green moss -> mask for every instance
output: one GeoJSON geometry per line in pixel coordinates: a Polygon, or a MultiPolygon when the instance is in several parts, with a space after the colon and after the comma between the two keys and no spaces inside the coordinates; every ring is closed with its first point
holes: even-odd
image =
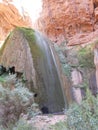
{"type": "MultiPolygon", "coordinates": [[[[3,52],[6,45],[13,35],[15,31],[19,31],[22,32],[27,41],[28,41],[30,48],[33,58],[37,57],[41,55],[43,55],[43,54],[39,47],[36,43],[35,31],[34,30],[30,28],[20,27],[16,27],[9,35],[6,39],[4,43],[4,44],[0,50],[0,56],[1,56],[3,52]]],[[[12,44],[13,46],[13,43],[12,44]]]]}
{"type": "Polygon", "coordinates": [[[36,39],[35,32],[33,29],[29,28],[22,27],[18,27],[15,29],[21,31],[24,35],[24,36],[27,40],[29,44],[32,55],[33,58],[39,57],[39,56],[43,55],[43,54],[39,47],[36,43],[36,39]]]}
{"type": "Polygon", "coordinates": [[[4,78],[0,76],[0,83],[5,82],[5,79],[4,78]]]}
{"type": "Polygon", "coordinates": [[[35,31],[33,29],[29,28],[22,27],[18,27],[14,30],[17,30],[22,31],[22,32],[27,40],[30,42],[33,42],[31,41],[35,42],[35,36],[34,35],[35,31]]]}

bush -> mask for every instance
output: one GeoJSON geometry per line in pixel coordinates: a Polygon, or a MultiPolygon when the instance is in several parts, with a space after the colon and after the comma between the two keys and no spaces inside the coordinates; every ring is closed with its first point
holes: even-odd
{"type": "Polygon", "coordinates": [[[56,45],[54,47],[59,57],[59,59],[61,64],[62,70],[65,76],[66,75],[69,79],[71,75],[71,67],[67,61],[65,55],[64,57],[63,51],[66,51],[66,48],[63,46],[64,47],[56,45]]]}
{"type": "Polygon", "coordinates": [[[91,47],[87,46],[89,47],[81,48],[78,52],[78,58],[80,67],[91,68],[95,68],[93,60],[94,58],[93,51],[92,53],[91,47]]]}
{"type": "Polygon", "coordinates": [[[66,122],[56,124],[53,129],[54,130],[59,130],[58,128],[60,128],[60,130],[94,130],[98,130],[98,97],[96,98],[90,94],[92,93],[89,92],[89,90],[87,90],[87,99],[83,101],[82,102],[80,105],[75,104],[71,106],[69,110],[67,111],[66,116],[67,114],[67,118],[66,122]]]}
{"type": "Polygon", "coordinates": [[[98,128],[98,108],[97,110],[98,106],[98,99],[96,99],[92,96],[90,96],[87,100],[83,101],[80,106],[75,105],[74,107],[71,107],[67,114],[68,118],[67,119],[67,128],[73,130],[97,130],[98,128]]]}
{"type": "Polygon", "coordinates": [[[27,113],[28,109],[28,107],[29,107],[34,103],[33,98],[33,93],[31,93],[28,89],[24,87],[19,87],[18,85],[18,87],[13,89],[12,91],[8,88],[3,88],[1,85],[0,87],[0,124],[4,126],[8,127],[9,124],[14,124],[19,118],[21,113],[27,113]]]}
{"type": "Polygon", "coordinates": [[[36,130],[36,128],[32,126],[32,125],[27,122],[28,121],[22,118],[20,118],[19,121],[16,122],[15,125],[11,125],[7,127],[9,128],[5,128],[2,126],[0,126],[0,130],[36,130]]]}
{"type": "Polygon", "coordinates": [[[25,119],[21,118],[16,124],[16,126],[14,126],[12,130],[36,130],[36,128],[29,124],[25,119]]]}
{"type": "Polygon", "coordinates": [[[9,77],[4,77],[4,82],[1,81],[0,86],[0,130],[34,130],[32,129],[37,130],[29,124],[28,123],[26,120],[27,119],[29,118],[29,119],[38,114],[40,113],[38,104],[34,103],[33,93],[29,91],[29,89],[25,87],[25,85],[22,81],[18,82],[14,82],[14,78],[16,77],[12,76],[11,77],[7,76],[9,77]],[[11,89],[12,87],[10,86],[14,86],[13,89],[11,89]],[[20,117],[24,117],[22,118],[19,120],[20,117]],[[26,119],[24,118],[26,117],[26,119]]]}

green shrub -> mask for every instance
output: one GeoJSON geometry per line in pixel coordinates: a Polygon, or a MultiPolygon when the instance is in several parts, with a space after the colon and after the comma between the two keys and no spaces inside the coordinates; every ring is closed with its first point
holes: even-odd
{"type": "Polygon", "coordinates": [[[64,47],[60,46],[60,47],[57,45],[54,46],[54,47],[59,57],[62,69],[63,73],[68,77],[72,76],[71,75],[71,67],[68,63],[64,55],[63,56],[63,51],[65,51],[67,49],[63,46],[64,47]]]}
{"type": "Polygon", "coordinates": [[[66,112],[67,118],[66,122],[56,124],[53,129],[54,130],[59,130],[58,128],[60,128],[60,130],[94,130],[98,130],[98,97],[96,98],[93,96],[91,94],[89,90],[87,90],[87,99],[83,101],[82,102],[80,105],[74,104],[70,107],[68,111],[66,112]]]}
{"type": "Polygon", "coordinates": [[[79,49],[78,54],[79,66],[82,67],[91,68],[95,68],[94,63],[93,61],[94,57],[93,53],[90,47],[89,46],[84,48],[79,49]]]}
{"type": "Polygon", "coordinates": [[[28,107],[30,107],[34,102],[33,97],[33,93],[31,93],[28,89],[24,87],[20,87],[18,85],[18,87],[13,89],[13,90],[8,89],[10,88],[3,88],[1,85],[0,87],[0,124],[4,126],[9,126],[9,124],[12,124],[16,122],[19,118],[21,113],[27,113],[28,111],[28,107]]]}
{"type": "Polygon", "coordinates": [[[0,77],[0,82],[5,82],[5,79],[2,77],[0,77]]]}
{"type": "Polygon", "coordinates": [[[90,96],[87,100],[83,101],[80,106],[78,106],[76,105],[69,109],[68,113],[67,114],[67,118],[68,116],[67,121],[67,128],[73,130],[97,130],[98,128],[98,108],[97,110],[98,106],[98,99],[96,99],[92,96],[90,96]]]}
{"type": "Polygon", "coordinates": [[[36,130],[36,128],[29,124],[25,119],[21,118],[16,124],[16,126],[14,126],[12,130],[36,130]]]}
{"type": "Polygon", "coordinates": [[[32,92],[31,93],[27,87],[26,89],[25,83],[22,82],[22,80],[16,81],[15,76],[16,75],[7,76],[9,75],[3,75],[2,77],[3,81],[4,82],[0,81],[0,130],[32,130],[36,128],[31,127],[27,122],[22,119],[19,120],[20,116],[25,115],[26,115],[26,118],[30,118],[29,119],[38,114],[40,113],[38,104],[34,103],[33,93],[32,92]],[[15,122],[16,124],[14,128],[14,126],[15,122]]]}
{"type": "Polygon", "coordinates": [[[0,126],[0,130],[36,130],[36,128],[31,125],[31,124],[27,122],[28,121],[22,118],[21,118],[14,124],[16,125],[10,125],[6,128],[5,128],[2,126],[0,126]]]}

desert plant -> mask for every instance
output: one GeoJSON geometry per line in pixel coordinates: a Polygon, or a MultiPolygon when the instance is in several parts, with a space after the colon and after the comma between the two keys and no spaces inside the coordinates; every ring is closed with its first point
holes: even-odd
{"type": "Polygon", "coordinates": [[[93,51],[92,53],[91,47],[87,46],[87,47],[79,49],[78,54],[78,58],[80,67],[93,68],[95,68],[93,60],[94,58],[93,51]]]}
{"type": "Polygon", "coordinates": [[[67,50],[66,49],[66,47],[62,46],[64,47],[56,45],[54,47],[59,57],[59,58],[61,65],[63,73],[68,77],[72,76],[71,75],[71,67],[68,63],[64,55],[63,56],[63,51],[67,50]]]}
{"type": "Polygon", "coordinates": [[[97,111],[98,103],[98,98],[93,97],[90,93],[91,92],[87,92],[88,94],[86,95],[88,95],[87,99],[82,102],[81,105],[77,106],[79,105],[72,106],[68,111],[67,114],[68,119],[67,117],[67,128],[73,130],[88,130],[86,129],[93,130],[97,130],[98,126],[98,109],[97,111]]]}
{"type": "Polygon", "coordinates": [[[3,88],[1,85],[0,88],[0,124],[4,125],[2,126],[7,126],[7,128],[9,124],[12,124],[16,122],[19,118],[21,113],[27,113],[28,106],[29,108],[34,102],[33,97],[33,93],[30,92],[27,88],[23,87],[19,87],[19,86],[11,91],[9,88],[3,88]]]}
{"type": "Polygon", "coordinates": [[[82,101],[80,105],[74,104],[71,106],[70,107],[68,111],[66,112],[67,118],[68,119],[64,122],[56,124],[53,128],[53,130],[58,130],[59,127],[60,129],[61,130],[97,130],[98,128],[98,97],[96,98],[93,96],[92,95],[88,89],[87,88],[86,100],[82,101]]]}
{"type": "Polygon", "coordinates": [[[22,118],[20,118],[14,125],[12,124],[11,126],[11,124],[6,128],[5,128],[2,126],[0,126],[0,130],[36,130],[36,128],[29,123],[28,123],[26,119],[22,118]]]}
{"type": "Polygon", "coordinates": [[[12,130],[36,130],[36,128],[27,122],[25,119],[21,118],[19,120],[15,125],[12,130]]]}

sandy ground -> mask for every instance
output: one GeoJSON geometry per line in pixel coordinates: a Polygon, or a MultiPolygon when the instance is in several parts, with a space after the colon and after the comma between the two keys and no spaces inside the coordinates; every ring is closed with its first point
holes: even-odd
{"type": "Polygon", "coordinates": [[[50,130],[50,126],[55,124],[60,121],[64,121],[66,119],[65,115],[39,115],[34,117],[28,122],[31,124],[35,127],[38,129],[36,130],[50,130]]]}

